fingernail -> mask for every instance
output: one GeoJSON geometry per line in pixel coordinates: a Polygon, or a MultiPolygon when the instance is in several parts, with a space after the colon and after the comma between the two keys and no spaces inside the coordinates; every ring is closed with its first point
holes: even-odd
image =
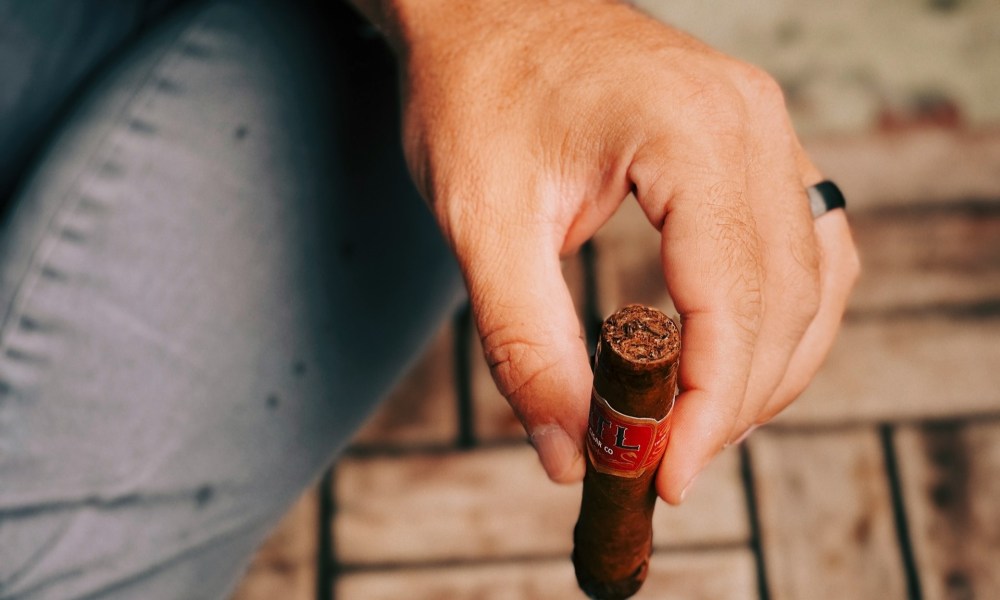
{"type": "Polygon", "coordinates": [[[572,473],[572,468],[581,457],[579,450],[567,433],[559,425],[551,424],[537,427],[530,435],[530,440],[537,452],[541,463],[549,478],[558,482],[567,480],[572,473]]]}
{"type": "Polygon", "coordinates": [[[683,489],[680,495],[680,502],[683,503],[688,493],[694,485],[700,473],[694,475],[688,482],[683,489]]]}

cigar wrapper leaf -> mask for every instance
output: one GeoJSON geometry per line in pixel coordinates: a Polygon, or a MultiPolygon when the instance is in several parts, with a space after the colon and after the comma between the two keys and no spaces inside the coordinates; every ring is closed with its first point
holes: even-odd
{"type": "Polygon", "coordinates": [[[619,600],[635,595],[645,580],[652,548],[652,517],[656,496],[653,479],[669,438],[669,416],[673,406],[680,352],[680,333],[675,323],[659,310],[631,304],[605,320],[595,355],[594,384],[586,443],[587,459],[580,514],[574,533],[573,563],[579,585],[588,596],[596,600],[619,600]]]}

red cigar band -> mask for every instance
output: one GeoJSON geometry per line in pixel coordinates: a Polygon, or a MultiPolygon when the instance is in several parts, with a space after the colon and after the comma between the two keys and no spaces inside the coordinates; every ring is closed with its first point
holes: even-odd
{"type": "Polygon", "coordinates": [[[616,410],[593,389],[587,439],[587,446],[592,464],[598,472],[628,478],[635,478],[659,464],[667,444],[672,407],[662,419],[639,418],[626,415],[616,410]]]}

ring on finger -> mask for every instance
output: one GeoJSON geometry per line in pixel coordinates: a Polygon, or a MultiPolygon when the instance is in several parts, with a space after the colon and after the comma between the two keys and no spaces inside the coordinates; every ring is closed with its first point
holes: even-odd
{"type": "Polygon", "coordinates": [[[827,179],[808,188],[807,191],[811,212],[814,219],[818,218],[829,211],[836,209],[845,209],[846,203],[843,194],[837,185],[827,179]]]}

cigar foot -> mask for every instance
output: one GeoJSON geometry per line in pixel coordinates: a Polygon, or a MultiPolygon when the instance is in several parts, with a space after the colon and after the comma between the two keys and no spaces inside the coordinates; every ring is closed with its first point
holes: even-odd
{"type": "Polygon", "coordinates": [[[636,594],[642,586],[646,578],[649,563],[648,559],[643,561],[633,574],[626,578],[616,581],[610,581],[600,578],[596,578],[585,570],[578,560],[574,551],[573,561],[577,580],[580,588],[591,600],[624,600],[636,594]]]}

